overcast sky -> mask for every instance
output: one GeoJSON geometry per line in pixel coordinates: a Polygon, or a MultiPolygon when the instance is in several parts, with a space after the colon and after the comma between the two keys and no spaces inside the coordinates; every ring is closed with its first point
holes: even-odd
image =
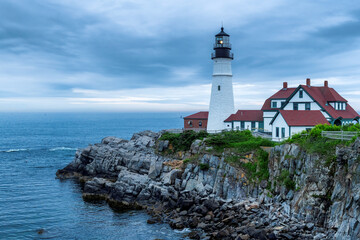
{"type": "Polygon", "coordinates": [[[304,84],[307,77],[311,78],[314,85],[321,85],[325,79],[359,112],[360,108],[360,7],[358,1],[268,0],[195,1],[143,0],[126,1],[112,0],[0,0],[0,111],[149,111],[188,111],[207,110],[210,98],[212,67],[211,53],[215,34],[219,32],[222,21],[226,31],[231,37],[235,58],[232,63],[235,103],[236,109],[260,109],[265,99],[281,88],[283,80],[289,82],[289,87],[304,84]]]}

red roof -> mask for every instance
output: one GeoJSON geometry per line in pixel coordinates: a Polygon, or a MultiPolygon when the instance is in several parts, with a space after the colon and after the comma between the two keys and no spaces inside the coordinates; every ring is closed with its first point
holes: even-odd
{"type": "Polygon", "coordinates": [[[239,110],[234,114],[232,114],[223,122],[240,121],[263,121],[263,112],[260,110],[239,110]]]}
{"type": "Polygon", "coordinates": [[[184,117],[184,119],[208,119],[208,116],[209,112],[207,111],[200,111],[200,112],[184,117]]]}
{"type": "Polygon", "coordinates": [[[295,90],[297,88],[283,88],[266,100],[261,109],[262,110],[275,110],[279,108],[271,108],[271,99],[286,99],[291,96],[291,95],[295,90]]]}
{"type": "Polygon", "coordinates": [[[353,119],[359,116],[359,115],[351,106],[347,104],[346,109],[347,110],[336,110],[327,102],[347,102],[347,100],[340,96],[333,88],[325,87],[320,87],[312,86],[310,87],[306,85],[301,85],[301,86],[313,99],[335,119],[341,117],[345,119],[353,119]]]}
{"type": "MultiPolygon", "coordinates": [[[[279,110],[280,115],[281,114],[288,125],[289,126],[314,126],[320,124],[329,124],[329,123],[320,110],[314,110],[310,111],[302,110],[279,110]]],[[[278,115],[275,116],[271,123],[273,122],[278,115]]]]}

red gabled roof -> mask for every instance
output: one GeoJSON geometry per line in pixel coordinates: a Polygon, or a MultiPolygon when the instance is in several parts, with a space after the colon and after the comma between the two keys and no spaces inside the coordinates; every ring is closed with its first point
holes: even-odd
{"type": "Polygon", "coordinates": [[[347,102],[347,100],[340,96],[333,88],[325,87],[319,87],[313,86],[301,85],[301,86],[313,99],[335,119],[341,117],[345,119],[352,119],[359,116],[359,114],[348,104],[347,103],[346,110],[336,110],[327,102],[347,102]]]}
{"type": "Polygon", "coordinates": [[[314,126],[320,124],[329,124],[329,123],[320,110],[314,110],[310,111],[302,110],[279,110],[280,115],[281,114],[288,125],[289,126],[314,126]]]}
{"type": "Polygon", "coordinates": [[[184,117],[184,119],[208,119],[208,116],[209,112],[207,111],[200,111],[200,112],[184,117]]]}
{"type": "Polygon", "coordinates": [[[262,110],[275,110],[279,108],[271,108],[271,99],[286,99],[291,96],[291,95],[295,90],[297,88],[283,88],[277,92],[265,101],[261,109],[262,110]]]}
{"type": "Polygon", "coordinates": [[[232,114],[223,122],[240,121],[263,121],[263,112],[260,110],[239,110],[234,114],[232,114]]]}

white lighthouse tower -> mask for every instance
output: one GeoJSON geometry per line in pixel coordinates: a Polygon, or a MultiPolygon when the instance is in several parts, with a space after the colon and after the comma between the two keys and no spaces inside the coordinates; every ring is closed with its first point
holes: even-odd
{"type": "Polygon", "coordinates": [[[224,120],[234,113],[234,102],[232,81],[232,77],[231,62],[233,59],[233,53],[230,52],[231,46],[229,39],[230,35],[224,32],[224,28],[222,26],[221,32],[215,35],[214,53],[212,53],[212,58],[214,62],[213,74],[212,79],[212,84],[210,104],[207,128],[208,132],[213,132],[225,129],[224,120]]]}

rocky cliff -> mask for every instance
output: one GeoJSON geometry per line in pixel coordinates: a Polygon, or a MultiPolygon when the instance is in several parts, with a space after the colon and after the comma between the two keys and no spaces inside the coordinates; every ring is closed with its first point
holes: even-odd
{"type": "Polygon", "coordinates": [[[360,146],[360,139],[358,139],[349,147],[338,147],[334,156],[327,159],[315,154],[307,154],[305,150],[294,144],[287,144],[275,147],[271,153],[269,165],[270,177],[275,193],[278,194],[274,199],[279,202],[284,202],[286,207],[285,210],[292,216],[300,220],[310,222],[336,232],[334,239],[360,239],[360,228],[359,224],[360,216],[360,146]],[[296,185],[296,191],[292,190],[287,190],[285,186],[277,184],[282,173],[285,173],[296,185]]]}
{"type": "Polygon", "coordinates": [[[159,141],[160,133],[145,131],[134,135],[130,141],[112,137],[103,138],[102,142],[77,151],[74,161],[56,174],[61,178],[78,177],[85,182],[83,196],[85,200],[104,199],[114,208],[146,208],[153,217],[149,222],[166,221],[174,228],[182,228],[187,227],[199,230],[192,233],[191,238],[232,239],[358,239],[360,227],[358,222],[359,200],[359,162],[360,140],[356,141],[351,147],[338,149],[332,160],[323,160],[320,156],[309,154],[295,144],[288,144],[277,146],[271,150],[269,160],[269,181],[256,182],[250,179],[242,168],[232,166],[225,161],[225,154],[212,153],[202,140],[195,140],[188,151],[170,155],[164,154],[165,149],[172,148],[168,141],[159,141]]]}

